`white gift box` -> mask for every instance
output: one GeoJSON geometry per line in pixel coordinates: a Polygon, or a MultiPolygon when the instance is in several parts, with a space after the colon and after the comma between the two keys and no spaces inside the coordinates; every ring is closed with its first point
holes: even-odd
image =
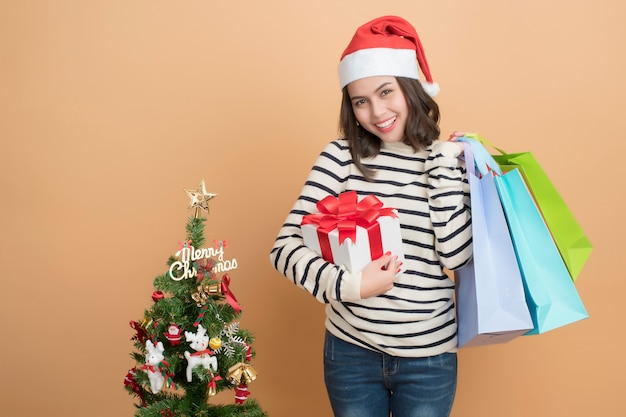
{"type": "Polygon", "coordinates": [[[328,261],[338,265],[343,265],[351,272],[355,273],[360,271],[373,260],[386,252],[390,252],[398,257],[398,261],[403,263],[400,267],[401,272],[405,272],[405,266],[400,225],[396,210],[390,210],[395,216],[387,215],[378,217],[369,227],[355,226],[356,237],[354,242],[349,238],[345,239],[343,243],[339,243],[339,231],[337,227],[329,231],[318,231],[319,225],[311,223],[301,225],[302,232],[305,245],[328,261]],[[330,257],[326,252],[323,248],[330,248],[330,257]],[[379,251],[382,243],[382,252],[379,251]]]}

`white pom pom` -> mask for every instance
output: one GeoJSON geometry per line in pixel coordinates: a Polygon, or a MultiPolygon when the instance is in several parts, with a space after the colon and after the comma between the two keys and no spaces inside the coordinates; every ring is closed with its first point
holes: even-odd
{"type": "Polygon", "coordinates": [[[425,91],[429,96],[434,97],[440,92],[440,88],[438,83],[434,82],[432,83],[422,82],[422,86],[425,91]]]}

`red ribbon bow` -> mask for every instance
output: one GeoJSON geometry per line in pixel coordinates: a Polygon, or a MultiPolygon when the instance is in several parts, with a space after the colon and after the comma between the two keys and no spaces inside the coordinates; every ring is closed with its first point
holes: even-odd
{"type": "Polygon", "coordinates": [[[211,388],[216,389],[216,382],[223,379],[222,378],[222,377],[218,375],[217,376],[213,376],[209,383],[208,382],[208,387],[211,388]]]}
{"type": "Polygon", "coordinates": [[[239,304],[237,300],[232,292],[229,287],[230,283],[230,278],[228,274],[224,274],[221,281],[221,288],[222,294],[226,299],[233,309],[238,313],[240,313],[242,309],[239,304]]]}
{"type": "Polygon", "coordinates": [[[171,364],[165,360],[163,360],[157,365],[152,365],[146,364],[141,367],[142,370],[148,370],[153,373],[155,373],[158,371],[160,371],[162,375],[166,374],[165,370],[162,370],[159,365],[164,365],[162,366],[167,367],[171,364]]]}
{"type": "Polygon", "coordinates": [[[206,259],[197,261],[197,283],[199,283],[206,277],[213,278],[215,275],[213,268],[215,264],[214,260],[210,258],[204,258],[206,259]]]}
{"type": "Polygon", "coordinates": [[[141,386],[137,382],[135,378],[136,371],[136,367],[131,368],[124,379],[124,386],[130,388],[141,400],[143,408],[147,406],[147,404],[141,386]]]}
{"type": "Polygon", "coordinates": [[[144,344],[146,339],[147,339],[147,334],[137,321],[130,321],[129,323],[130,327],[136,330],[137,334],[130,339],[133,340],[137,340],[142,344],[144,344]]]}
{"type": "Polygon", "coordinates": [[[338,230],[340,245],[348,238],[356,244],[356,227],[360,226],[367,230],[370,241],[370,250],[373,260],[383,255],[382,240],[380,234],[380,226],[376,219],[385,216],[398,217],[392,208],[383,208],[383,204],[375,195],[368,195],[359,202],[356,191],[350,191],[339,194],[337,198],[328,196],[317,203],[318,213],[304,215],[301,224],[313,224],[318,226],[317,231],[323,258],[333,263],[333,258],[327,234],[334,229],[338,230]]]}
{"type": "Polygon", "coordinates": [[[141,366],[141,369],[145,371],[145,370],[149,370],[150,372],[155,373],[157,372],[156,367],[152,365],[146,365],[148,364],[141,366]]]}
{"type": "Polygon", "coordinates": [[[197,351],[193,353],[192,352],[190,356],[199,356],[207,354],[209,355],[213,355],[214,353],[213,351],[209,349],[206,349],[201,351],[197,351]]]}

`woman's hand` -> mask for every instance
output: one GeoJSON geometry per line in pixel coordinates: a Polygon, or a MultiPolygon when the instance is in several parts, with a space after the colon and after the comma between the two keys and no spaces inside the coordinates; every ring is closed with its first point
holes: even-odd
{"type": "Polygon", "coordinates": [[[396,274],[400,271],[401,262],[398,262],[398,257],[388,252],[386,254],[368,264],[362,271],[360,295],[362,300],[368,298],[382,294],[392,289],[396,274]]]}
{"type": "Polygon", "coordinates": [[[455,143],[460,149],[462,155],[464,152],[464,145],[462,142],[458,142],[457,139],[464,136],[467,132],[453,132],[450,136],[448,140],[451,142],[455,143]]]}

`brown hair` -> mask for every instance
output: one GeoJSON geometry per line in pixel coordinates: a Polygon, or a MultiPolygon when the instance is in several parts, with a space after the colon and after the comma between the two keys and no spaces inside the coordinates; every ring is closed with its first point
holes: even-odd
{"type": "MultiPolygon", "coordinates": [[[[409,115],[404,134],[404,143],[413,147],[417,151],[431,145],[440,135],[439,123],[440,115],[438,105],[423,89],[419,80],[401,77],[396,77],[399,86],[405,97],[409,111],[409,115]]],[[[374,173],[372,169],[364,167],[361,159],[375,156],[379,153],[381,144],[380,139],[357,124],[357,120],[354,114],[351,101],[346,86],[342,91],[342,99],[340,112],[339,131],[348,142],[353,161],[367,180],[372,181],[374,173]]]]}

